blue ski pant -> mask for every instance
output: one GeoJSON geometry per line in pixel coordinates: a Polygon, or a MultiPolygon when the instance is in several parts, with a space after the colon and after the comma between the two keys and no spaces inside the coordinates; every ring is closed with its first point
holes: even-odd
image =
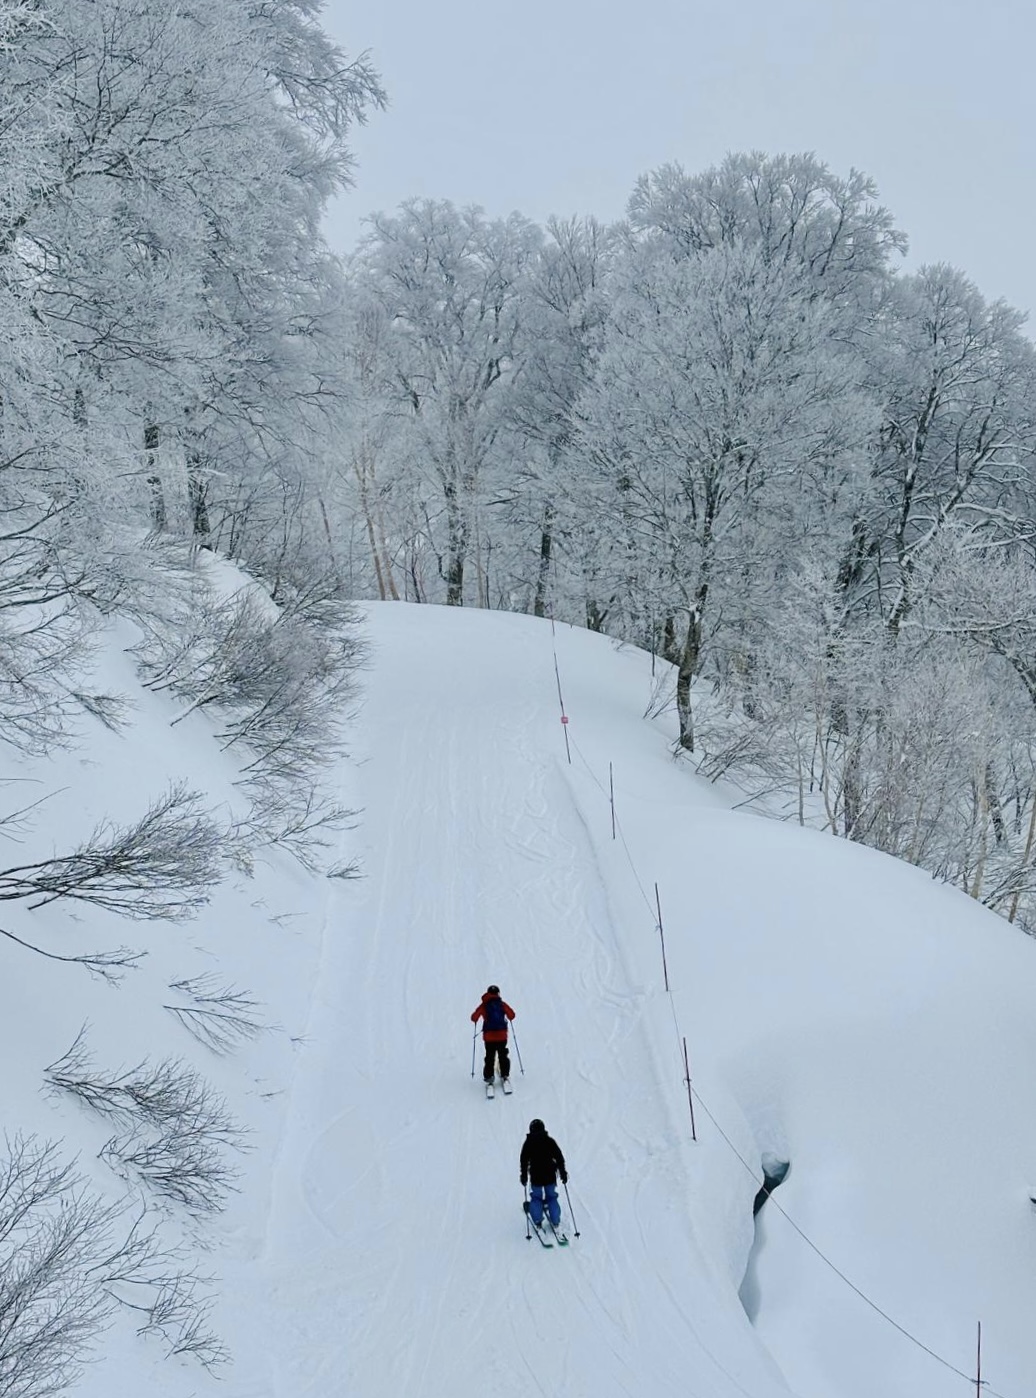
{"type": "Polygon", "coordinates": [[[545,1207],[551,1222],[557,1227],[560,1223],[561,1213],[556,1184],[548,1184],[544,1186],[533,1185],[530,1190],[529,1213],[534,1225],[539,1226],[542,1221],[545,1207]]]}

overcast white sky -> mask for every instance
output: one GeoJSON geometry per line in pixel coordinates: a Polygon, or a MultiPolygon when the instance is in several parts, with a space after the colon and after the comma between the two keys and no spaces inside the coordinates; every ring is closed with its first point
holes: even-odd
{"type": "Polygon", "coordinates": [[[813,151],[839,174],[854,166],[871,174],[911,244],[909,264],[945,260],[962,268],[988,297],[1002,296],[1023,310],[1036,310],[1036,277],[1031,250],[1036,194],[1036,0],[615,0],[327,0],[324,23],[350,55],[369,48],[392,102],[355,135],[358,186],[332,209],[327,231],[334,246],[346,252],[360,235],[364,215],[417,195],[480,204],[493,216],[517,210],[542,223],[551,213],[620,218],[637,175],[671,160],[694,172],[716,163],[730,150],[813,151]]]}

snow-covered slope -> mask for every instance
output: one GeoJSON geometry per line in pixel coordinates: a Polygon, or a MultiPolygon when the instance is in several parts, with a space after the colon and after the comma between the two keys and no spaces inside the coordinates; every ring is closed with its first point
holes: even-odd
{"type": "MultiPolygon", "coordinates": [[[[485,1391],[489,1365],[497,1394],[752,1393],[762,1398],[787,1392],[738,1304],[736,1265],[700,1233],[688,1201],[694,1162],[679,1075],[662,1055],[670,1047],[650,937],[616,922],[601,861],[611,857],[593,831],[596,792],[574,785],[564,761],[548,627],[522,618],[402,607],[373,609],[374,655],[359,744],[364,885],[340,898],[329,932],[274,1194],[277,1206],[253,1302],[264,1318],[261,1334],[283,1326],[291,1340],[259,1360],[250,1393],[265,1370],[275,1394],[476,1395],[485,1391]],[[530,1117],[542,1116],[570,1157],[572,1200],[581,1237],[566,1253],[547,1254],[525,1238],[517,1155],[530,1117]],[[471,1010],[494,979],[517,1010],[516,1037],[525,1068],[512,1097],[487,1102],[472,1071],[471,1010]]],[[[641,657],[617,657],[598,639],[585,680],[605,717],[637,735],[641,657]]],[[[738,1243],[747,1249],[753,1182],[738,1177],[738,1243]]]]}
{"type": "MultiPolygon", "coordinates": [[[[206,1070],[255,1133],[238,1194],[208,1232],[223,1291],[214,1319],[236,1358],[220,1385],[120,1329],[82,1388],[90,1396],[221,1392],[235,1398],[479,1398],[484,1393],[582,1398],[678,1393],[696,1398],[928,1398],[967,1391],[978,1320],[983,1321],[985,1380],[1002,1398],[1023,1398],[1036,1367],[1036,1223],[1026,1188],[1036,1177],[1036,945],[958,894],[876,853],[730,809],[731,800],[671,758],[667,720],[649,721],[650,660],[592,634],[516,616],[383,603],[367,611],[372,653],[351,759],[337,775],[346,802],[363,810],[340,853],[362,858],[361,881],[314,879],[278,857],[220,891],[199,922],[157,935],[146,967],[117,992],[60,967],[22,966],[0,993],[5,1034],[21,1047],[7,1120],[91,1143],[93,1127],[72,1103],[37,1096],[39,1073],[89,1017],[109,1059],[179,1051],[206,1070]],[[159,1008],[169,979],[205,967],[253,988],[281,1029],[210,1063],[159,1008]],[[541,1116],[568,1156],[577,1241],[548,1253],[525,1239],[517,1156],[530,1118],[541,1116]],[[486,1101],[472,1069],[472,1008],[492,980],[513,1006],[523,1067],[512,1097],[486,1101]],[[791,1162],[791,1174],[763,1210],[744,1307],[739,1296],[753,1243],[752,1205],[764,1152],[791,1162]],[[682,1057],[687,1040],[699,1140],[693,1141],[682,1057]],[[554,640],[573,753],[567,762],[555,667],[554,640]],[[655,912],[656,881],[664,920],[668,995],[655,912]],[[612,839],[609,763],[620,823],[612,839]]],[[[130,739],[95,735],[81,789],[121,799],[171,767],[233,799],[203,720],[173,729],[157,701],[145,697],[130,739]]]]}
{"type": "Polygon", "coordinates": [[[916,871],[837,841],[726,810],[723,796],[671,761],[666,734],[641,718],[649,696],[648,659],[584,632],[558,627],[557,650],[574,760],[566,763],[549,624],[522,617],[387,605],[370,610],[374,654],[358,746],[364,884],[344,889],[330,926],[275,1191],[279,1205],[255,1299],[294,1338],[261,1364],[274,1393],[481,1394],[488,1363],[503,1394],[779,1394],[787,1384],[804,1398],[937,1394],[962,1381],[875,1313],[769,1205],[755,1270],[755,1330],[737,1300],[751,1242],[752,1174],[764,1150],[791,1160],[792,1172],[776,1198],[817,1247],[901,1327],[967,1374],[977,1320],[985,1320],[987,1378],[1010,1398],[1033,1372],[1034,1228],[1024,1186],[1036,1163],[1034,1028],[1036,949],[1026,938],[916,871]],[[569,1155],[579,1240],[567,1254],[544,1254],[523,1235],[516,1158],[530,1116],[541,1115],[569,1155]],[[525,1071],[512,1098],[486,1102],[471,1075],[470,1011],[491,980],[513,1004],[525,1071]],[[680,1045],[685,1035],[701,1103],[692,1144],[680,1045]],[[653,882],[661,895],[672,998],[665,995],[653,882]],[[622,836],[613,842],[606,790],[611,762],[622,836]]]}

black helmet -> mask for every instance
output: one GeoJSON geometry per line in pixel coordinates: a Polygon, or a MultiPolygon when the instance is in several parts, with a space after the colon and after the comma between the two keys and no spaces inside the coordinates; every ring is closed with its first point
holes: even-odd
{"type": "Polygon", "coordinates": [[[545,1126],[543,1121],[537,1118],[532,1120],[529,1125],[529,1133],[536,1133],[545,1132],[545,1126]]]}
{"type": "Polygon", "coordinates": [[[499,995],[500,991],[498,985],[492,984],[488,986],[486,993],[492,995],[499,995]]]}

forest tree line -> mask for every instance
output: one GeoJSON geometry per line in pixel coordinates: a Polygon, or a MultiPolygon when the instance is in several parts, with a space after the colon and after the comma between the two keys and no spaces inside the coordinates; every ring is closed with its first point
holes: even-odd
{"type": "Polygon", "coordinates": [[[166,575],[203,547],[243,562],[308,630],[302,650],[324,684],[330,663],[311,636],[351,598],[385,598],[547,613],[647,648],[664,661],[657,702],[675,707],[681,750],[706,777],[731,779],[767,808],[911,860],[1031,929],[1036,927],[1036,498],[1036,360],[1020,314],[944,264],[903,271],[906,238],[864,174],[836,175],[812,155],[736,154],[702,174],[667,165],[638,180],[623,221],[497,219],[441,201],[412,201],[369,220],[365,240],[347,260],[333,257],[319,232],[326,201],[353,180],[347,133],[385,98],[366,59],[348,61],[318,28],[305,0],[187,0],[173,8],[148,0],[22,2],[1,11],[0,233],[0,707],[8,743],[58,742],[91,613],[133,609],[159,637],[144,660],[152,679],[170,665],[184,611],[153,619],[166,575]]]}

